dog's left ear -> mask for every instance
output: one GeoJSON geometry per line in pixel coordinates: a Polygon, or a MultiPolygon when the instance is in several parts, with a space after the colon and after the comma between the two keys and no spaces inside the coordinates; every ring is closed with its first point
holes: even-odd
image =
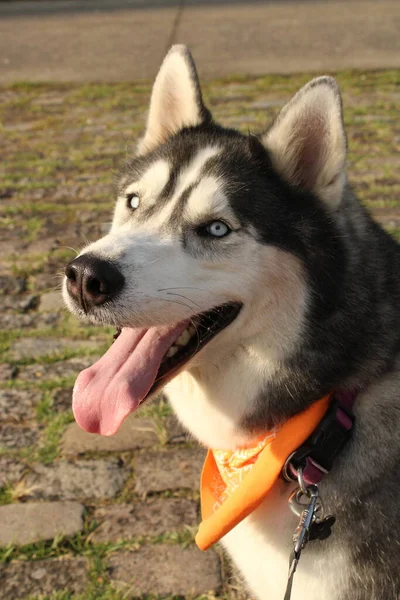
{"type": "Polygon", "coordinates": [[[201,90],[195,64],[189,50],[183,45],[174,45],[166,56],[158,73],[153,87],[147,124],[146,132],[138,147],[139,155],[150,151],[183,128],[202,124],[211,121],[211,115],[204,105],[202,98],[201,90]]]}
{"type": "Polygon", "coordinates": [[[286,180],[295,185],[313,192],[332,209],[339,207],[346,180],[344,168],[346,157],[346,138],[343,124],[342,107],[340,92],[336,81],[330,77],[320,77],[313,80],[303,87],[284,108],[271,128],[263,137],[263,141],[271,156],[274,166],[286,180]]]}

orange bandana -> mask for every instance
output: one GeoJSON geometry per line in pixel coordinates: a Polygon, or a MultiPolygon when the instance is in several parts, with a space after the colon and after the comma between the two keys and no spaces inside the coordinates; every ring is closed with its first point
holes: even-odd
{"type": "Polygon", "coordinates": [[[196,543],[201,550],[206,550],[218,541],[259,506],[277,480],[288,456],[298,448],[313,432],[323,417],[329,405],[331,397],[328,395],[312,405],[306,410],[290,419],[280,427],[270,432],[253,447],[241,449],[235,451],[209,450],[204,465],[201,480],[201,506],[203,519],[196,537],[196,543]]]}

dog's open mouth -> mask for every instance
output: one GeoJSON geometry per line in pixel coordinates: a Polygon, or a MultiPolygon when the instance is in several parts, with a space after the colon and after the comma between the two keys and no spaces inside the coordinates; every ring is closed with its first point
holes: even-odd
{"type": "Polygon", "coordinates": [[[81,428],[89,432],[105,435],[112,435],[117,432],[124,419],[149,397],[159,390],[179,372],[188,361],[219,333],[234,321],[241,309],[240,303],[228,303],[197,315],[174,326],[160,326],[147,329],[121,328],[114,337],[115,341],[105,355],[92,366],[80,373],[75,383],[73,395],[73,409],[75,418],[81,428]]]}

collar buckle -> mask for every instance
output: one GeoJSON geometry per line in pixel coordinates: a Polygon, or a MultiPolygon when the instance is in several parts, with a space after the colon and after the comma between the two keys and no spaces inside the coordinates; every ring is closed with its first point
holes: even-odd
{"type": "Polygon", "coordinates": [[[342,402],[339,393],[333,399],[325,415],[311,436],[296,450],[288,457],[282,470],[282,476],[287,481],[297,480],[299,469],[302,469],[303,478],[307,485],[314,485],[320,482],[325,474],[331,470],[334,460],[351,438],[355,418],[351,410],[355,395],[351,402],[342,402]]]}

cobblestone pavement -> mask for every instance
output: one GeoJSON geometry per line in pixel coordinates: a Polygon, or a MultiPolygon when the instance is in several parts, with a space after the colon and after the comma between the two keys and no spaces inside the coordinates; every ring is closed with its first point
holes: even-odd
{"type": "MultiPolygon", "coordinates": [[[[115,600],[125,598],[248,598],[219,549],[203,554],[193,545],[193,535],[199,518],[198,479],[204,451],[188,440],[162,399],[144,408],[138,417],[128,419],[115,438],[103,438],[83,433],[73,421],[70,407],[72,386],[77,372],[95,360],[111,342],[113,330],[81,326],[61,306],[58,287],[62,267],[88,239],[93,240],[107,230],[113,202],[113,171],[133,148],[136,136],[143,126],[150,88],[142,85],[18,85],[0,88],[2,134],[0,144],[0,289],[2,309],[0,313],[0,593],[2,600],[115,600]]],[[[400,127],[398,117],[400,94],[400,71],[337,74],[344,92],[345,114],[349,137],[350,180],[363,200],[385,227],[400,237],[400,127]]],[[[256,131],[269,122],[295,89],[307,80],[308,75],[215,81],[205,88],[206,97],[217,117],[226,124],[256,131]]]]}

